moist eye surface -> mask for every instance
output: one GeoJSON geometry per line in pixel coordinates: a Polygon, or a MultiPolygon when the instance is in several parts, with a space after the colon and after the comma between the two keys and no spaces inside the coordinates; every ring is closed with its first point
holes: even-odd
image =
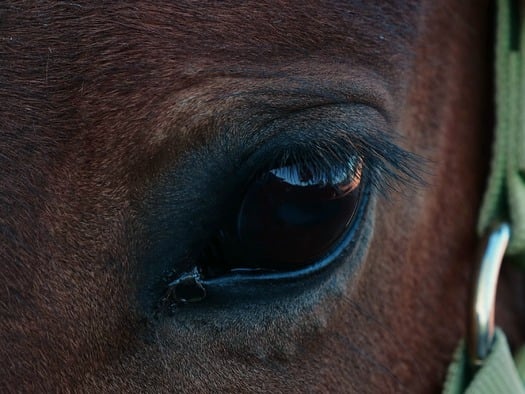
{"type": "Polygon", "coordinates": [[[315,171],[303,165],[292,165],[274,168],[260,176],[248,187],[234,221],[229,228],[221,230],[219,235],[201,261],[200,268],[203,278],[208,279],[229,273],[280,272],[300,270],[322,258],[346,232],[351,223],[359,204],[362,192],[361,165],[357,160],[329,175],[315,171]]]}

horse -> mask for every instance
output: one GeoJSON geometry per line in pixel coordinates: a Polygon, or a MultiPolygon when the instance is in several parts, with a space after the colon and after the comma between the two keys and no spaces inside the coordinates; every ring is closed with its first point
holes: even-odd
{"type": "MultiPolygon", "coordinates": [[[[4,2],[0,7],[0,389],[6,392],[84,391],[89,392],[439,392],[454,350],[465,331],[465,307],[478,240],[474,230],[489,167],[493,113],[491,75],[491,7],[488,1],[260,1],[184,2],[4,2]]],[[[497,318],[513,347],[523,342],[523,276],[506,267],[499,286],[497,318]]]]}

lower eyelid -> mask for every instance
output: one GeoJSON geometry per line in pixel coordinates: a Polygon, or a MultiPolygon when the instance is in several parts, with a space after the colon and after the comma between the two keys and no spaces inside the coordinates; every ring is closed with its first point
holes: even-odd
{"type": "MultiPolygon", "coordinates": [[[[336,286],[330,284],[330,292],[337,292],[339,286],[349,282],[351,277],[355,276],[363,263],[372,237],[376,197],[367,189],[366,196],[366,201],[360,206],[355,225],[332,251],[316,264],[292,274],[288,273],[268,273],[253,275],[237,273],[222,277],[209,280],[199,279],[201,285],[206,289],[207,297],[207,303],[199,304],[199,308],[209,306],[225,305],[243,303],[261,303],[265,305],[276,302],[282,305],[283,298],[290,297],[298,297],[307,292],[322,288],[324,283],[332,282],[334,275],[340,276],[336,286]]],[[[294,303],[289,303],[288,306],[293,307],[294,303]]]]}
{"type": "Polygon", "coordinates": [[[363,199],[358,208],[355,220],[351,228],[324,257],[315,263],[303,269],[292,272],[284,272],[264,273],[235,271],[230,274],[211,279],[204,279],[200,275],[190,274],[195,285],[204,289],[207,303],[215,304],[217,302],[224,304],[243,302],[259,302],[264,300],[277,299],[282,296],[288,296],[297,291],[302,292],[309,287],[328,279],[336,270],[343,269],[344,272],[354,272],[361,263],[361,258],[368,245],[370,222],[373,217],[372,212],[375,202],[375,198],[368,187],[363,192],[363,199]]]}

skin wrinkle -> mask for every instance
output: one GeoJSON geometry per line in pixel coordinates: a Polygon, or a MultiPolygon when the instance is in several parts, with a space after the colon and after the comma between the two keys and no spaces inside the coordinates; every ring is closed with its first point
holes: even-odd
{"type": "MultiPolygon", "coordinates": [[[[477,241],[474,232],[477,212],[485,181],[490,133],[490,105],[487,4],[476,1],[354,1],[200,2],[125,2],[121,0],[103,3],[11,2],[0,4],[0,249],[0,366],[0,392],[76,391],[93,392],[250,392],[439,392],[452,353],[464,330],[466,294],[477,241]],[[356,99],[348,87],[362,89],[362,97],[380,109],[399,136],[400,147],[423,156],[432,166],[432,175],[424,174],[429,187],[378,199],[369,248],[344,258],[360,260],[359,272],[352,274],[348,263],[327,281],[291,298],[242,304],[206,311],[198,307],[182,309],[174,318],[159,322],[143,315],[133,295],[137,290],[137,250],[146,242],[135,227],[140,199],[162,175],[179,169],[180,158],[212,138],[216,130],[208,115],[224,117],[221,121],[248,126],[252,104],[294,110],[311,105],[318,93],[303,89],[305,81],[321,93],[356,99]]],[[[513,344],[523,343],[523,333],[516,329],[524,315],[512,299],[524,286],[506,276],[502,278],[497,317],[513,344]]]]}
{"type": "MultiPolygon", "coordinates": [[[[370,73],[354,70],[350,74],[346,69],[339,74],[333,72],[341,66],[336,65],[329,67],[323,63],[320,68],[328,68],[333,75],[331,79],[327,80],[316,73],[311,76],[294,76],[291,70],[287,72],[285,67],[280,68],[276,74],[266,69],[263,76],[258,72],[253,73],[248,70],[240,71],[241,76],[233,78],[213,77],[208,74],[202,76],[206,81],[179,91],[163,105],[167,108],[159,113],[159,118],[155,123],[158,127],[150,133],[149,144],[155,147],[165,143],[171,136],[180,145],[188,144],[187,140],[198,138],[195,134],[209,129],[205,126],[214,116],[225,117],[230,111],[245,114],[254,111],[253,106],[264,108],[264,104],[285,108],[291,106],[291,100],[296,101],[299,108],[304,109],[307,101],[321,104],[345,102],[366,103],[380,110],[385,115],[390,114],[393,106],[389,94],[376,79],[370,80],[370,73]],[[282,85],[286,86],[286,91],[282,90],[282,85]]],[[[301,67],[300,61],[295,67],[301,67]]]]}

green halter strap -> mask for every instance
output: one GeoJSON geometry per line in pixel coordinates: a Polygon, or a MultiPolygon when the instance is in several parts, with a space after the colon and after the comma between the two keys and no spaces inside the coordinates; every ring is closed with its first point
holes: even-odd
{"type": "MultiPolygon", "coordinates": [[[[478,231],[482,235],[492,230],[495,223],[506,222],[510,224],[510,239],[506,254],[513,257],[513,261],[525,269],[525,21],[525,3],[520,7],[519,0],[497,0],[496,46],[495,50],[496,98],[496,126],[494,138],[494,147],[491,171],[479,218],[478,231]]],[[[466,344],[462,341],[449,368],[443,392],[447,394],[525,394],[525,347],[521,349],[513,360],[504,332],[496,329],[487,355],[482,362],[480,367],[473,371],[467,352],[466,344]]]]}
{"type": "Polygon", "coordinates": [[[481,236],[488,231],[492,224],[498,221],[508,221],[511,225],[511,237],[508,249],[508,255],[522,255],[519,262],[525,269],[525,80],[525,26],[521,28],[523,17],[520,13],[518,0],[497,0],[497,24],[495,56],[496,90],[496,124],[493,156],[490,176],[479,219],[478,230],[481,236]]]}

